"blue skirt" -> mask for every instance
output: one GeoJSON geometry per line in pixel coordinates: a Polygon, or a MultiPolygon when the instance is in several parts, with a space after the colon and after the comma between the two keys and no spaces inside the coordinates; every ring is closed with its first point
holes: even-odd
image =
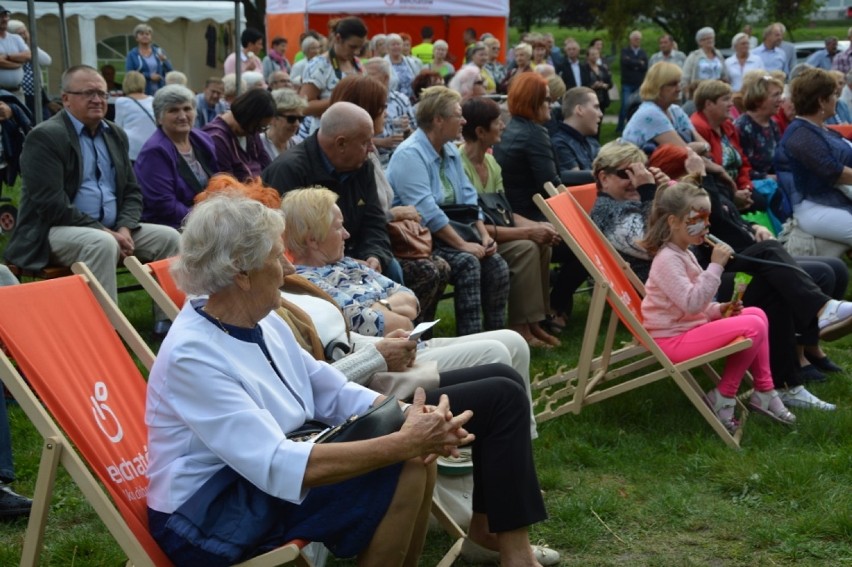
{"type": "Polygon", "coordinates": [[[176,566],[223,566],[242,561],[276,548],[294,539],[322,542],[338,557],[352,557],[365,549],[390,505],[402,467],[399,463],[335,484],[312,488],[302,504],[296,504],[271,496],[258,488],[227,466],[218,472],[171,515],[149,509],[149,528],[154,538],[176,566]]]}

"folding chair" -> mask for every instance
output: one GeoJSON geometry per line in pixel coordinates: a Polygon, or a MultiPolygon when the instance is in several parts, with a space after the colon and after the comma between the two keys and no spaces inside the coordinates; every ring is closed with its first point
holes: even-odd
{"type": "MultiPolygon", "coordinates": [[[[169,267],[173,259],[170,258],[142,265],[137,258],[130,256],[125,259],[125,265],[170,319],[174,320],[179,311],[179,307],[185,300],[185,294],[178,289],[169,271],[169,267]]],[[[438,564],[438,567],[450,567],[460,554],[462,544],[466,534],[441,505],[433,497],[432,504],[432,514],[445,532],[451,537],[454,543],[438,564]]],[[[315,352],[311,353],[319,359],[315,352]]]]}
{"type": "Polygon", "coordinates": [[[177,287],[169,271],[173,258],[167,258],[143,264],[134,256],[127,256],[124,261],[124,265],[137,280],[141,286],[151,297],[156,304],[170,320],[174,321],[186,299],[186,295],[177,287]]]}
{"type": "Polygon", "coordinates": [[[545,200],[540,194],[534,197],[535,202],[592,276],[594,286],[577,369],[559,373],[547,378],[533,380],[533,388],[543,390],[537,399],[544,404],[544,409],[535,416],[538,422],[547,421],[569,412],[577,414],[586,406],[663,379],[670,377],[725,443],[736,449],[739,445],[748,412],[744,404],[738,399],[741,426],[734,435],[730,434],[703,400],[703,391],[690,371],[699,368],[717,383],[720,376],[709,364],[751,346],[750,339],[740,338],[721,348],[676,364],[665,355],[642,325],[641,298],[644,294],[644,285],[592,221],[572,194],[572,188],[561,191],[546,183],[545,190],[552,196],[545,200]],[[620,320],[634,338],[631,343],[619,349],[614,349],[615,335],[620,320]],[[609,321],[600,349],[598,348],[600,328],[608,311],[609,321]],[[647,373],[636,375],[647,368],[647,373]]]}
{"type": "MultiPolygon", "coordinates": [[[[38,564],[56,473],[61,464],[68,472],[128,558],[127,565],[152,567],[172,565],[148,531],[146,501],[147,433],[144,421],[146,383],[122,342],[122,338],[148,369],[154,361],[154,355],[83,264],[74,264],[76,275],[23,285],[0,288],[0,337],[27,380],[5,356],[0,357],[0,377],[44,439],[34,498],[21,559],[21,567],[38,564]]],[[[240,565],[258,567],[287,564],[310,565],[301,555],[301,548],[308,542],[295,541],[240,565]]]]}

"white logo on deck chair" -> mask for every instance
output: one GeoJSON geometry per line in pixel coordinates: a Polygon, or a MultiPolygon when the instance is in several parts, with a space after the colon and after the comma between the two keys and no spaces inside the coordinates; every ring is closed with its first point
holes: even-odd
{"type": "Polygon", "coordinates": [[[93,407],[92,411],[97,425],[110,441],[114,443],[120,442],[124,435],[122,427],[114,413],[106,403],[108,394],[106,385],[102,382],[97,382],[94,387],[94,395],[89,398],[93,407]],[[108,422],[114,422],[112,426],[107,425],[108,422]],[[108,412],[109,418],[106,416],[108,412]]]}

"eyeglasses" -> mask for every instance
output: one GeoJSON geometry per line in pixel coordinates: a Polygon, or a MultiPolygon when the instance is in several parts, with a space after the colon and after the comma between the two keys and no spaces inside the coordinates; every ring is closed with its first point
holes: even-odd
{"type": "Polygon", "coordinates": [[[109,97],[109,93],[106,91],[94,89],[89,90],[81,91],[63,91],[67,94],[73,95],[82,96],[89,99],[93,99],[97,98],[103,100],[107,100],[109,97]]]}
{"type": "Polygon", "coordinates": [[[681,81],[672,81],[663,85],[665,87],[675,87],[679,86],[680,82],[681,81]]]}
{"type": "Polygon", "coordinates": [[[277,114],[278,117],[286,119],[289,124],[293,124],[297,122],[301,122],[304,118],[303,116],[297,115],[277,114]]]}
{"type": "Polygon", "coordinates": [[[478,85],[481,86],[485,84],[484,80],[478,80],[473,83],[474,86],[478,85]]]}

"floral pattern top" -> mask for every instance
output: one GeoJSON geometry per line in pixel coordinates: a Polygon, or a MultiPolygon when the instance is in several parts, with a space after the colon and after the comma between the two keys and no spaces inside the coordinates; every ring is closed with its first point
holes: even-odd
{"type": "Polygon", "coordinates": [[[385,324],[383,311],[372,308],[373,304],[396,293],[406,293],[414,295],[412,291],[349,257],[346,257],[335,263],[319,267],[302,265],[296,265],[296,272],[304,277],[330,295],[342,310],[351,331],[367,336],[383,337],[385,324]]]}
{"type": "Polygon", "coordinates": [[[665,111],[653,101],[645,101],[638,108],[625,127],[621,138],[638,146],[649,153],[646,147],[650,144],[656,146],[655,138],[660,135],[673,130],[687,143],[694,141],[693,126],[687,114],[678,106],[673,104],[665,111]]]}
{"type": "Polygon", "coordinates": [[[734,122],[739,134],[742,149],[751,166],[751,179],[764,179],[769,174],[773,174],[774,170],[772,162],[776,147],[781,137],[780,128],[774,120],[769,120],[769,125],[764,127],[758,123],[745,112],[734,122]]]}

